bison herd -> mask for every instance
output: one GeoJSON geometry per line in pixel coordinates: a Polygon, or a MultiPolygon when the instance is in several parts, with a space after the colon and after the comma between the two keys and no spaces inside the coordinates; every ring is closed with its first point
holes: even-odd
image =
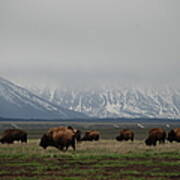
{"type": "MultiPolygon", "coordinates": [[[[90,130],[85,132],[84,136],[81,137],[82,134],[80,130],[70,127],[72,126],[65,127],[61,126],[59,127],[51,128],[41,137],[39,145],[45,149],[49,146],[51,146],[55,147],[60,150],[64,151],[68,150],[69,147],[71,147],[75,150],[76,149],[75,144],[76,146],[76,142],[87,141],[98,141],[100,138],[100,132],[95,130],[90,130]]],[[[180,128],[176,128],[171,130],[167,135],[166,131],[162,128],[154,128],[149,130],[147,139],[145,140],[145,144],[149,146],[156,146],[157,142],[159,142],[159,144],[164,143],[166,139],[170,142],[177,141],[175,142],[180,142],[180,128]]],[[[24,131],[19,129],[8,129],[4,131],[0,140],[0,143],[5,144],[3,143],[7,143],[9,144],[14,142],[15,141],[20,141],[23,143],[27,143],[27,132],[24,131]]],[[[134,137],[134,132],[128,129],[124,129],[119,132],[119,134],[116,138],[117,141],[126,141],[131,140],[133,143],[134,137]]]]}

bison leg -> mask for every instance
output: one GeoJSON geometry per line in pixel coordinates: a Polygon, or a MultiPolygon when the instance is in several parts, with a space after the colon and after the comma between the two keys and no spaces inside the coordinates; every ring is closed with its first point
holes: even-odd
{"type": "Polygon", "coordinates": [[[70,145],[67,145],[65,151],[67,151],[69,146],[70,145]]]}
{"type": "Polygon", "coordinates": [[[64,146],[63,145],[55,144],[54,146],[58,149],[62,151],[63,151],[64,146]]]}
{"type": "Polygon", "coordinates": [[[155,141],[151,144],[154,146],[156,146],[156,141],[155,141]]]}
{"type": "Polygon", "coordinates": [[[117,135],[116,140],[119,141],[120,139],[119,135],[118,137],[117,135]]]}
{"type": "Polygon", "coordinates": [[[161,144],[165,144],[165,139],[161,139],[163,140],[159,140],[160,145],[161,144]]]}
{"type": "Polygon", "coordinates": [[[8,144],[13,144],[15,142],[13,141],[7,141],[8,144]]]}
{"type": "Polygon", "coordinates": [[[163,142],[164,144],[166,141],[166,137],[164,137],[163,142]]]}
{"type": "Polygon", "coordinates": [[[76,150],[75,143],[75,139],[73,140],[72,141],[71,145],[74,151],[76,150]]]}
{"type": "Polygon", "coordinates": [[[60,150],[63,151],[64,150],[64,146],[60,146],[60,150]]]}
{"type": "Polygon", "coordinates": [[[21,140],[21,142],[27,143],[27,136],[24,136],[21,140]]]}
{"type": "Polygon", "coordinates": [[[165,142],[165,137],[161,137],[163,138],[159,139],[159,144],[164,144],[165,142]]]}
{"type": "Polygon", "coordinates": [[[75,151],[76,150],[75,143],[73,143],[72,146],[73,150],[75,151]]]}

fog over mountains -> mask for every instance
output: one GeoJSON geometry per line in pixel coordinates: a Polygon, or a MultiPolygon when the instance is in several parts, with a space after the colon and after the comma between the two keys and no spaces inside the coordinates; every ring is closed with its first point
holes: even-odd
{"type": "Polygon", "coordinates": [[[168,87],[159,89],[153,88],[141,88],[123,87],[121,86],[117,88],[101,88],[94,90],[87,89],[85,90],[77,90],[63,89],[59,88],[52,90],[48,88],[40,89],[36,88],[32,88],[33,91],[41,97],[53,103],[53,104],[60,105],[65,108],[80,112],[82,112],[91,117],[95,117],[104,118],[111,117],[115,118],[120,117],[135,118],[139,117],[156,118],[180,118],[180,89],[175,89],[168,87]]]}
{"type": "Polygon", "coordinates": [[[16,85],[13,83],[2,78],[0,78],[0,117],[17,118],[23,118],[27,119],[30,118],[51,119],[60,119],[65,118],[63,119],[82,118],[86,118],[87,116],[81,113],[75,112],[71,110],[66,109],[58,105],[52,103],[32,93],[26,89],[16,85]]]}

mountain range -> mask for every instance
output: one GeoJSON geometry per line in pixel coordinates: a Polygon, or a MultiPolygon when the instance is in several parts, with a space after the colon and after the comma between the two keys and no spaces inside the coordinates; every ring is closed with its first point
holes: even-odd
{"type": "Polygon", "coordinates": [[[28,90],[17,85],[3,78],[0,78],[0,116],[3,117],[13,118],[34,119],[38,118],[39,119],[60,119],[87,118],[87,115],[71,110],[69,110],[51,102],[41,97],[36,95],[28,90]]]}
{"type": "Polygon", "coordinates": [[[150,88],[120,87],[112,88],[106,87],[93,90],[88,89],[84,90],[75,90],[65,89],[59,88],[52,90],[48,88],[41,89],[35,88],[30,89],[39,96],[53,103],[53,104],[60,105],[65,108],[76,111],[81,112],[91,117],[106,118],[119,118],[123,117],[130,118],[137,118],[141,117],[148,118],[165,118],[176,119],[180,118],[180,90],[168,87],[159,89],[154,88],[150,88]]]}
{"type": "Polygon", "coordinates": [[[155,88],[150,88],[124,87],[120,86],[115,88],[110,87],[106,87],[95,89],[74,90],[65,88],[48,88],[50,87],[43,88],[32,86],[26,86],[26,88],[21,87],[7,80],[0,78],[0,117],[36,119],[76,119],[80,118],[83,119],[91,117],[102,118],[159,118],[180,119],[180,89],[167,87],[159,89],[155,88]]]}

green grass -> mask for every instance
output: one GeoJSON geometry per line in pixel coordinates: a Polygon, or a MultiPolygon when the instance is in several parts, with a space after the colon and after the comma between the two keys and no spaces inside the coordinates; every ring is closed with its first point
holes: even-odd
{"type": "Polygon", "coordinates": [[[142,141],[136,141],[133,143],[124,142],[120,143],[113,140],[102,140],[98,142],[89,142],[78,144],[76,152],[69,150],[66,152],[61,152],[55,148],[51,147],[45,150],[37,146],[37,140],[33,140],[26,144],[14,144],[10,145],[2,144],[0,146],[0,179],[3,180],[76,180],[116,180],[120,179],[129,180],[142,180],[147,179],[162,180],[172,178],[179,179],[180,175],[180,144],[174,143],[171,147],[170,144],[160,145],[154,148],[148,147],[145,146],[142,141]],[[105,151],[102,151],[103,147],[105,151]]]}
{"type": "Polygon", "coordinates": [[[12,179],[14,180],[38,180],[36,178],[26,177],[18,177],[16,178],[12,179]]]}

